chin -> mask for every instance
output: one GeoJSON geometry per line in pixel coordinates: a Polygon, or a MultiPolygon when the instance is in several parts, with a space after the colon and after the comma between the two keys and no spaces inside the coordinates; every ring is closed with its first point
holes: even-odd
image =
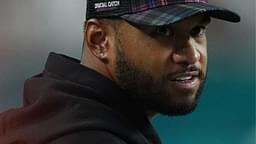
{"type": "Polygon", "coordinates": [[[164,108],[158,113],[160,113],[164,115],[173,116],[179,116],[186,115],[191,113],[196,109],[197,105],[197,101],[185,101],[181,103],[179,102],[174,102],[170,103],[164,108]]]}
{"type": "Polygon", "coordinates": [[[193,112],[196,108],[198,104],[198,102],[200,95],[200,91],[186,92],[181,92],[173,91],[173,90],[158,96],[157,98],[155,97],[150,106],[149,104],[148,107],[152,110],[156,111],[161,114],[171,116],[179,116],[186,115],[193,112]]]}
{"type": "Polygon", "coordinates": [[[162,108],[160,110],[159,108],[159,113],[166,115],[173,116],[180,116],[189,114],[193,112],[196,108],[198,104],[203,87],[203,84],[200,85],[195,88],[195,89],[187,91],[182,91],[175,89],[173,89],[169,88],[168,90],[166,89],[162,96],[162,104],[158,106],[162,108]]]}

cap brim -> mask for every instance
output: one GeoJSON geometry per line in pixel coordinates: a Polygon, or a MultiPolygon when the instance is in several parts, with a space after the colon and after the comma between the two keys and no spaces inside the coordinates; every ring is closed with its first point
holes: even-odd
{"type": "Polygon", "coordinates": [[[231,22],[239,22],[240,20],[240,16],[234,12],[233,12],[229,10],[212,5],[204,3],[188,3],[184,4],[178,4],[166,6],[139,12],[137,13],[131,14],[127,14],[120,16],[124,19],[131,22],[144,25],[152,25],[156,26],[167,25],[175,23],[195,15],[200,14],[206,14],[212,17],[219,19],[225,20],[231,22]]]}

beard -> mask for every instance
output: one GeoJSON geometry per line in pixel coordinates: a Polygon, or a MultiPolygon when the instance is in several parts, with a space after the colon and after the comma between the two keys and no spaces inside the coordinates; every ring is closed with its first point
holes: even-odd
{"type": "MultiPolygon", "coordinates": [[[[121,48],[121,42],[116,48],[117,52],[116,53],[116,70],[117,82],[120,87],[130,96],[131,96],[133,100],[147,112],[162,113],[160,114],[171,116],[176,115],[183,115],[193,112],[196,107],[198,103],[198,100],[204,86],[206,75],[201,77],[201,83],[199,87],[195,93],[195,98],[191,101],[186,100],[185,96],[181,96],[185,100],[176,100],[178,99],[172,92],[168,86],[168,82],[169,80],[165,77],[160,78],[156,79],[153,76],[142,69],[136,67],[134,63],[128,61],[125,54],[121,48]]],[[[186,93],[183,94],[186,95],[186,93]]]]}

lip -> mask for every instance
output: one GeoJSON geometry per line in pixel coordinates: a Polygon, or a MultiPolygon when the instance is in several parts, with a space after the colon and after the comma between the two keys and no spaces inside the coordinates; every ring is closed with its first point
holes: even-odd
{"type": "Polygon", "coordinates": [[[187,91],[191,91],[195,89],[200,83],[200,81],[198,77],[193,77],[193,78],[189,80],[179,81],[171,81],[171,83],[173,83],[175,88],[180,90],[187,91]]]}
{"type": "Polygon", "coordinates": [[[183,77],[190,76],[195,77],[199,77],[200,73],[199,71],[191,71],[189,72],[185,72],[181,73],[173,74],[169,76],[169,80],[174,81],[176,81],[174,80],[178,77],[183,77]]]}
{"type": "Polygon", "coordinates": [[[187,72],[175,74],[168,77],[169,81],[174,87],[175,88],[182,91],[191,91],[195,90],[198,85],[200,84],[200,80],[199,75],[200,77],[200,72],[198,71],[190,71],[192,72],[187,72]],[[193,77],[191,79],[183,80],[177,80],[178,77],[189,77],[189,76],[193,77]]]}

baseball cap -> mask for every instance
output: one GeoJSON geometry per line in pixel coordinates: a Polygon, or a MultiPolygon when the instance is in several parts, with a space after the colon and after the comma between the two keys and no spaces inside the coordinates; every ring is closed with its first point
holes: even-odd
{"type": "Polygon", "coordinates": [[[87,5],[86,20],[93,18],[121,18],[125,20],[130,22],[144,25],[159,26],[172,24],[198,14],[206,14],[210,16],[218,19],[225,20],[231,22],[240,22],[240,16],[234,12],[224,8],[217,6],[209,4],[207,0],[87,0],[87,5]]]}

